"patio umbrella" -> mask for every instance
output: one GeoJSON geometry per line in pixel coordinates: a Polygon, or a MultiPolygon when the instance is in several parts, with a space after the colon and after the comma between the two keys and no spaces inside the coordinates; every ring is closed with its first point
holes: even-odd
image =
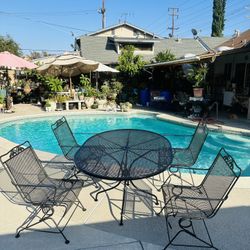
{"type": "Polygon", "coordinates": [[[119,73],[119,71],[115,69],[105,65],[101,63],[99,63],[98,68],[95,70],[93,71],[96,72],[96,89],[98,89],[98,83],[99,75],[100,71],[102,74],[103,72],[106,73],[119,73]]]}
{"type": "Polygon", "coordinates": [[[94,69],[94,72],[108,72],[115,73],[119,73],[119,71],[115,69],[105,65],[101,63],[99,63],[98,67],[95,71],[94,69]]]}
{"type": "MultiPolygon", "coordinates": [[[[32,69],[37,67],[37,65],[22,58],[10,53],[11,52],[5,51],[0,53],[0,68],[2,68],[6,69],[6,72],[8,76],[8,69],[12,69],[15,70],[19,69],[23,69],[27,68],[28,69],[32,69]]],[[[6,105],[7,109],[9,109],[9,105],[10,107],[8,100],[9,99],[8,94],[8,87],[7,86],[6,90],[6,105]]],[[[9,80],[7,76],[7,85],[8,86],[9,86],[9,80]]]]}
{"type": "MultiPolygon", "coordinates": [[[[38,71],[42,74],[48,74],[52,75],[57,76],[69,77],[70,83],[70,92],[72,92],[72,83],[71,78],[72,76],[76,76],[83,73],[88,73],[97,69],[99,63],[91,60],[84,59],[83,57],[71,54],[67,54],[65,55],[61,55],[47,59],[43,65],[37,68],[37,72],[38,71]]],[[[43,60],[41,60],[42,64],[43,60]]]]}
{"type": "Polygon", "coordinates": [[[0,53],[0,67],[2,67],[8,69],[22,69],[26,68],[28,69],[32,69],[37,67],[37,65],[22,58],[10,53],[11,52],[6,51],[0,53]]]}

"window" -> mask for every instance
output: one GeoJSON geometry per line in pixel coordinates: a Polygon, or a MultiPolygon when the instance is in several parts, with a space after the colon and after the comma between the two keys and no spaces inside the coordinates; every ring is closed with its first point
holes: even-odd
{"type": "Polygon", "coordinates": [[[126,46],[127,45],[131,45],[135,47],[135,51],[138,52],[138,51],[140,52],[149,51],[153,51],[153,43],[128,43],[130,44],[126,43],[120,43],[119,46],[120,50],[126,46]]]}

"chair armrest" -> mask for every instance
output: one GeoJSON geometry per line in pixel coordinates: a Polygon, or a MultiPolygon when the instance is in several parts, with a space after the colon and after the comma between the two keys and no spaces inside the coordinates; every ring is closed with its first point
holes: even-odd
{"type": "Polygon", "coordinates": [[[184,166],[179,166],[173,165],[175,166],[171,166],[167,169],[172,173],[175,173],[182,169],[184,170],[188,170],[203,171],[207,171],[210,169],[208,168],[198,168],[194,167],[190,166],[192,167],[184,166]],[[172,170],[175,169],[177,170],[172,170]]]}

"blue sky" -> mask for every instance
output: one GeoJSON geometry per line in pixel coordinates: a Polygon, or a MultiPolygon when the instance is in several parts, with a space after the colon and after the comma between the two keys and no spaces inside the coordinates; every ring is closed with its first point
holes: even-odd
{"type": "MultiPolygon", "coordinates": [[[[10,1],[1,1],[0,14],[0,35],[4,36],[8,34],[19,44],[25,54],[33,50],[64,51],[72,50],[70,45],[74,43],[74,38],[84,34],[101,29],[101,16],[98,12],[103,0],[45,0],[41,1],[29,0],[12,0],[10,1]]],[[[120,21],[126,21],[139,27],[155,33],[162,36],[167,36],[171,32],[166,28],[171,26],[171,18],[169,15],[168,8],[179,8],[179,17],[175,21],[177,29],[174,36],[183,37],[192,37],[191,29],[194,28],[200,31],[200,36],[210,36],[211,32],[212,12],[212,6],[213,0],[194,0],[190,1],[186,0],[105,0],[106,14],[106,27],[116,24],[120,21]]],[[[226,36],[232,36],[235,29],[242,31],[247,30],[250,25],[250,0],[227,0],[226,15],[226,20],[224,34],[226,36]]]]}

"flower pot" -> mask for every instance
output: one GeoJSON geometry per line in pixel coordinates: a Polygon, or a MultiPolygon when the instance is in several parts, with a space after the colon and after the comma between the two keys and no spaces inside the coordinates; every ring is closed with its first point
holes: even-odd
{"type": "Polygon", "coordinates": [[[194,97],[203,97],[203,88],[193,88],[193,93],[194,97]]]}
{"type": "Polygon", "coordinates": [[[84,100],[84,95],[79,95],[79,100],[84,100]]]}
{"type": "Polygon", "coordinates": [[[107,105],[107,100],[105,99],[97,99],[96,102],[98,105],[98,109],[105,109],[106,103],[107,105]]]}
{"type": "Polygon", "coordinates": [[[91,107],[94,103],[94,97],[85,97],[85,104],[88,109],[91,108],[91,107]]]}

